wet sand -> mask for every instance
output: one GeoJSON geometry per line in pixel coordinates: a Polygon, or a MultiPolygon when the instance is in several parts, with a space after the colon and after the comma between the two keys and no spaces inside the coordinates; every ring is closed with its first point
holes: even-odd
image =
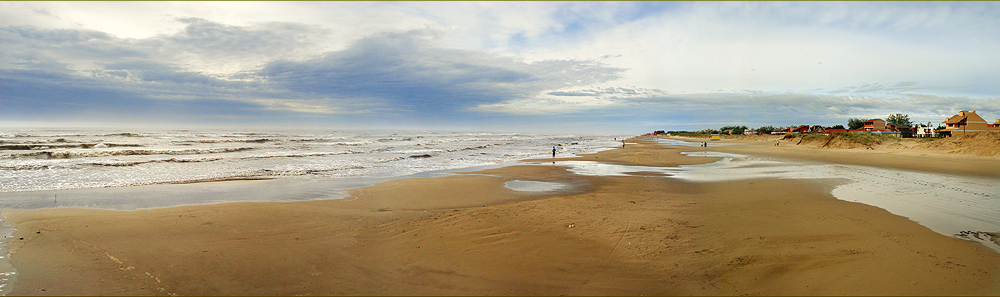
{"type": "MultiPolygon", "coordinates": [[[[1000,293],[1000,254],[974,242],[940,235],[908,219],[871,206],[837,200],[828,194],[836,180],[783,180],[765,179],[718,183],[691,183],[640,173],[629,176],[577,176],[543,158],[520,165],[441,177],[394,180],[350,191],[348,199],[292,202],[243,202],[130,211],[63,209],[8,211],[6,219],[19,228],[8,244],[20,276],[13,295],[564,295],[995,295],[1000,293]],[[553,192],[518,192],[503,186],[513,180],[564,183],[568,190],[553,192]]],[[[716,159],[680,156],[687,149],[644,143],[565,160],[587,160],[634,165],[667,166],[712,162],[716,159]]]]}

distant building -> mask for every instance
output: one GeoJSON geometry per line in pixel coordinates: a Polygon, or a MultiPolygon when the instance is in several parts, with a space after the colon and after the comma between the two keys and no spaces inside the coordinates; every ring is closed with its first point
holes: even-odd
{"type": "Polygon", "coordinates": [[[789,127],[789,128],[782,129],[782,132],[786,133],[808,133],[810,130],[810,126],[806,125],[802,125],[794,128],[789,127]]]}
{"type": "Polygon", "coordinates": [[[938,133],[934,127],[915,127],[916,131],[916,136],[922,138],[930,137],[931,138],[938,137],[938,133]]]}
{"type": "Polygon", "coordinates": [[[970,111],[961,111],[956,115],[949,118],[943,122],[946,126],[946,128],[937,132],[951,136],[969,133],[982,132],[1000,132],[1000,119],[997,119],[996,124],[988,124],[983,118],[976,114],[975,110],[970,111]]]}
{"type": "Polygon", "coordinates": [[[880,131],[885,130],[887,129],[885,121],[880,119],[871,119],[864,122],[864,126],[863,129],[870,132],[873,131],[880,131]]]}

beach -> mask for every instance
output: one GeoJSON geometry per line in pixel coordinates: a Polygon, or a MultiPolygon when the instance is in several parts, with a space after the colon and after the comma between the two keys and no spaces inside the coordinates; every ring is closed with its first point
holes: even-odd
{"type": "MultiPolygon", "coordinates": [[[[891,168],[914,171],[920,171],[977,176],[1000,177],[1000,155],[996,155],[996,142],[984,141],[964,145],[965,149],[956,149],[950,138],[939,139],[933,142],[921,142],[914,140],[888,144],[872,149],[861,147],[846,149],[818,149],[813,145],[797,145],[798,140],[781,140],[780,136],[771,136],[762,141],[747,141],[733,140],[728,142],[748,144],[713,148],[718,151],[810,160],[829,163],[850,164],[891,168]],[[990,153],[989,155],[964,152],[976,147],[990,153]],[[937,143],[947,144],[952,147],[936,148],[937,143]],[[779,145],[775,146],[775,141],[780,141],[779,145]],[[927,147],[928,143],[936,145],[927,147]]],[[[678,138],[696,141],[698,139],[678,138]]]]}
{"type": "MultiPolygon", "coordinates": [[[[431,177],[395,179],[347,191],[344,199],[279,202],[235,202],[122,211],[72,208],[57,208],[4,211],[5,219],[18,229],[7,242],[18,277],[11,295],[1000,295],[1000,253],[976,242],[940,234],[912,220],[870,205],[835,199],[829,192],[844,181],[833,179],[759,179],[710,182],[692,182],[664,177],[665,173],[649,170],[609,176],[579,174],[558,162],[577,161],[656,167],[709,164],[722,158],[685,156],[693,148],[663,145],[641,137],[630,139],[626,147],[568,158],[527,159],[517,165],[431,177]],[[504,185],[517,180],[560,184],[561,188],[549,191],[518,191],[504,185]]],[[[711,147],[705,150],[989,177],[1000,176],[1000,165],[995,157],[957,156],[931,152],[877,151],[877,155],[859,156],[858,151],[786,146],[772,147],[772,142],[747,142],[743,145],[711,147]]],[[[263,181],[241,180],[218,183],[255,183],[263,181]]]]}

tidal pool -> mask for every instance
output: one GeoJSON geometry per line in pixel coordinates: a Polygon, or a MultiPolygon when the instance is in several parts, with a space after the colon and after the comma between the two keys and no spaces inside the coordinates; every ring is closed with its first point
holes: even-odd
{"type": "Polygon", "coordinates": [[[514,180],[505,183],[505,187],[516,191],[539,192],[547,192],[561,190],[566,188],[569,186],[561,183],[551,182],[532,181],[514,180]]]}

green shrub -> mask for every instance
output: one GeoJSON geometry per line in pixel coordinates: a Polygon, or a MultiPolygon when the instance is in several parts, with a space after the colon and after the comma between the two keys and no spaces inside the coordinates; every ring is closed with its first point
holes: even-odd
{"type": "Polygon", "coordinates": [[[712,135],[710,134],[698,132],[692,132],[676,131],[672,131],[671,133],[672,135],[688,137],[709,137],[712,135]]]}

